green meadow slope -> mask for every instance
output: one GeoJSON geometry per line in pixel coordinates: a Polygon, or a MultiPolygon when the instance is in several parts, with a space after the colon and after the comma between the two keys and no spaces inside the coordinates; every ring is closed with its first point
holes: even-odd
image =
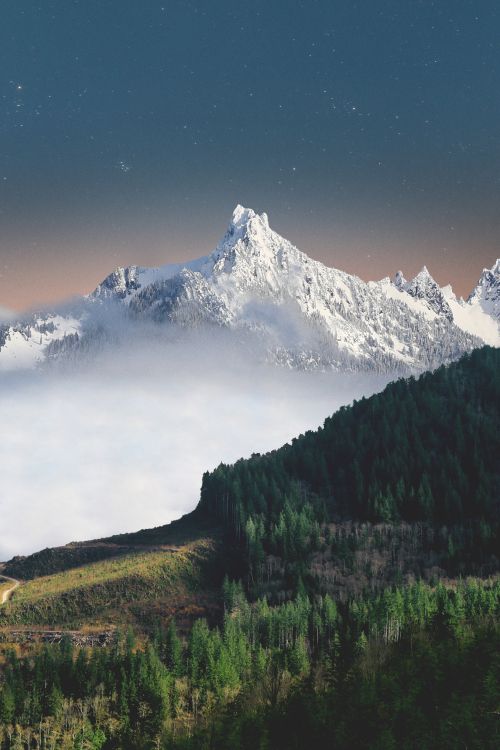
{"type": "Polygon", "coordinates": [[[79,628],[91,626],[97,628],[130,624],[148,628],[157,618],[174,617],[187,622],[197,616],[215,617],[218,609],[218,592],[223,576],[221,560],[221,532],[216,523],[211,524],[200,514],[190,514],[179,521],[163,527],[98,541],[46,550],[26,558],[17,558],[5,566],[5,573],[22,581],[13,598],[0,609],[0,628],[31,626],[79,628]],[[91,559],[94,553],[102,559],[91,559]]]}

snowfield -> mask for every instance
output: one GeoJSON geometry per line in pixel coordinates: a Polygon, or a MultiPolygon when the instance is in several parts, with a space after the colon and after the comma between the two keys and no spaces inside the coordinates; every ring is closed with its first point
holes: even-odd
{"type": "Polygon", "coordinates": [[[48,346],[55,341],[69,340],[70,336],[77,336],[81,328],[81,321],[74,318],[57,315],[53,315],[47,318],[35,318],[30,325],[15,325],[10,326],[3,345],[0,351],[0,372],[6,372],[14,370],[32,370],[45,361],[46,354],[48,346]]]}

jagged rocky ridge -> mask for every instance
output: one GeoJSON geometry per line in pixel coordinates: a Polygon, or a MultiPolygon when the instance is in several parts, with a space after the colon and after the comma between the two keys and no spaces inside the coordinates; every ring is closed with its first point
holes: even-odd
{"type": "Polygon", "coordinates": [[[393,281],[367,282],[311,259],[270,228],[267,216],[238,205],[222,241],[210,255],[191,262],[151,269],[134,266],[116,269],[92,293],[67,310],[33,316],[28,320],[0,327],[0,369],[30,367],[57,358],[79,355],[94,348],[108,346],[116,337],[132,347],[135,325],[149,323],[154,330],[174,325],[183,330],[206,326],[259,341],[268,360],[294,367],[405,372],[427,369],[452,360],[483,343],[498,344],[499,261],[491,271],[485,271],[467,301],[457,300],[450,287],[440,288],[425,268],[409,283],[399,271],[393,281]]]}
{"type": "Polygon", "coordinates": [[[442,290],[430,274],[425,265],[420,272],[409,282],[405,281],[401,272],[397,273],[394,282],[395,286],[402,291],[406,292],[415,299],[426,301],[431,309],[437,314],[445,317],[452,323],[454,319],[454,316],[442,290]]]}
{"type": "Polygon", "coordinates": [[[500,320],[500,259],[497,259],[495,263],[491,269],[484,269],[477,285],[470,295],[467,301],[470,305],[477,305],[497,320],[500,320]]]}

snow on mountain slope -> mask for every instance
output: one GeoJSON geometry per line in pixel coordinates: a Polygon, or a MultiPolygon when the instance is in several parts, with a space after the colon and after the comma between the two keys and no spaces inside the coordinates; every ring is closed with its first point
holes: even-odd
{"type": "Polygon", "coordinates": [[[402,285],[401,289],[405,291],[411,296],[420,300],[425,300],[433,311],[439,315],[444,315],[451,323],[453,320],[453,315],[448,303],[445,298],[442,290],[430,274],[425,265],[420,272],[415,276],[413,280],[402,285]]]}
{"type": "MultiPolygon", "coordinates": [[[[258,340],[266,357],[275,362],[301,368],[322,367],[344,370],[366,370],[386,372],[428,369],[453,359],[483,342],[475,336],[482,326],[457,325],[452,308],[461,304],[440,288],[425,269],[409,283],[399,274],[393,284],[388,280],[366,283],[356,277],[313,260],[271,229],[266,214],[257,215],[252,209],[237,206],[225,235],[212,254],[187,263],[151,269],[134,266],[114,270],[83,302],[83,313],[75,314],[67,325],[73,334],[69,339],[59,318],[56,325],[60,340],[40,343],[37,356],[63,354],[73,346],[90,348],[97,331],[102,335],[113,321],[120,320],[122,341],[133,347],[134,324],[175,324],[183,329],[206,325],[227,331],[237,339],[242,335],[258,340]]],[[[0,362],[5,353],[0,338],[0,362]]]]}
{"type": "Polygon", "coordinates": [[[455,324],[463,330],[482,339],[487,344],[494,346],[500,346],[500,328],[498,320],[481,305],[476,305],[462,299],[457,299],[452,289],[449,285],[442,289],[444,295],[452,312],[455,324]]]}
{"type": "Polygon", "coordinates": [[[485,269],[477,286],[466,302],[462,298],[458,299],[449,285],[441,288],[433,278],[425,266],[413,280],[406,281],[401,271],[398,271],[391,284],[400,292],[405,292],[422,303],[437,314],[445,317],[465,332],[477,337],[489,345],[500,346],[500,310],[500,261],[497,261],[491,270],[485,269]]]}
{"type": "Polygon", "coordinates": [[[403,274],[399,269],[395,275],[393,281],[394,286],[400,291],[404,290],[405,285],[408,283],[403,274]]]}
{"type": "Polygon", "coordinates": [[[479,306],[484,312],[493,317],[500,322],[500,259],[497,259],[495,263],[491,269],[484,269],[477,285],[471,293],[467,301],[470,306],[479,306]]]}
{"type": "Polygon", "coordinates": [[[75,318],[56,314],[45,316],[34,316],[27,321],[10,325],[0,326],[0,372],[22,369],[32,369],[45,360],[52,344],[65,340],[74,341],[78,336],[82,321],[75,318]]]}
{"type": "Polygon", "coordinates": [[[131,266],[127,268],[118,268],[109,275],[86,299],[100,301],[121,299],[127,304],[137,291],[152,284],[170,279],[185,270],[199,271],[208,258],[204,258],[183,264],[171,264],[156,268],[145,268],[137,266],[131,266]]]}

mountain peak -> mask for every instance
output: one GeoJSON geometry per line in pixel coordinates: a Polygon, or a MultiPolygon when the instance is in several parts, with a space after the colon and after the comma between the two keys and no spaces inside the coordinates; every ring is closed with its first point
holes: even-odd
{"type": "Polygon", "coordinates": [[[469,296],[467,300],[468,304],[480,304],[483,309],[495,318],[500,320],[500,258],[496,260],[491,269],[484,268],[478,283],[469,296]]]}
{"type": "Polygon", "coordinates": [[[392,282],[395,287],[401,291],[405,289],[404,288],[407,283],[407,281],[404,276],[402,271],[398,270],[395,275],[392,282]]]}
{"type": "Polygon", "coordinates": [[[434,279],[425,265],[424,265],[419,273],[409,282],[404,285],[403,289],[414,298],[425,300],[433,311],[438,314],[443,315],[451,322],[453,322],[453,314],[445,295],[439,285],[434,279]]]}
{"type": "Polygon", "coordinates": [[[259,214],[252,209],[238,204],[234,210],[227,230],[212,256],[216,262],[222,258],[231,259],[231,265],[235,256],[240,257],[259,256],[272,258],[273,254],[272,248],[279,236],[270,228],[267,213],[259,214]]]}
{"type": "Polygon", "coordinates": [[[242,226],[244,224],[248,223],[248,221],[256,216],[256,212],[252,208],[247,208],[240,204],[237,204],[233,211],[231,223],[236,227],[242,226]]]}
{"type": "Polygon", "coordinates": [[[426,265],[424,265],[418,274],[414,277],[413,282],[417,280],[421,280],[429,281],[429,280],[435,283],[436,283],[429,271],[426,265]]]}
{"type": "Polygon", "coordinates": [[[260,224],[267,228],[269,227],[268,217],[266,213],[258,214],[253,209],[245,207],[238,203],[233,212],[230,224],[229,229],[234,231],[243,230],[251,224],[256,223],[260,224]]]}
{"type": "Polygon", "coordinates": [[[417,275],[410,281],[405,283],[405,289],[414,296],[423,296],[419,293],[427,289],[435,289],[441,291],[439,284],[435,280],[429,271],[426,265],[424,265],[417,275]]]}
{"type": "Polygon", "coordinates": [[[103,299],[124,298],[132,291],[137,290],[140,285],[138,280],[142,270],[140,267],[134,265],[127,267],[118,267],[104,279],[102,283],[91,293],[90,297],[103,299]]]}

